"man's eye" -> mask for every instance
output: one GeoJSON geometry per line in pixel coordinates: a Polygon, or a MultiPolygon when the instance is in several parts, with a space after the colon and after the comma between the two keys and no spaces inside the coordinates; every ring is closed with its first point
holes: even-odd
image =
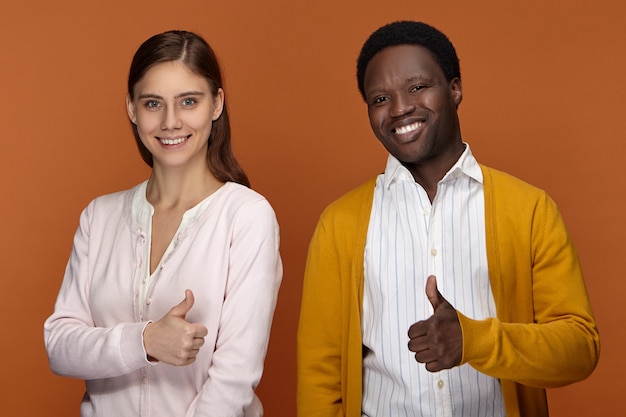
{"type": "Polygon", "coordinates": [[[410,90],[410,92],[414,92],[422,89],[426,87],[423,85],[416,85],[418,86],[413,86],[410,90]]]}
{"type": "Polygon", "coordinates": [[[379,104],[383,103],[387,101],[387,97],[383,96],[379,97],[377,97],[373,100],[373,104],[379,104]]]}

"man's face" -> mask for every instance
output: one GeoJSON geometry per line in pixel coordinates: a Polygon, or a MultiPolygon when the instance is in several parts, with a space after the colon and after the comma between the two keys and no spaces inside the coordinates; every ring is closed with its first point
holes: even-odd
{"type": "Polygon", "coordinates": [[[462,90],[461,81],[457,78],[447,81],[440,66],[436,62],[428,49],[417,45],[401,45],[383,49],[373,57],[367,66],[364,78],[364,87],[370,122],[373,132],[389,152],[409,168],[431,163],[453,166],[459,155],[458,150],[461,145],[461,138],[457,112],[457,108],[462,99],[462,90]]]}

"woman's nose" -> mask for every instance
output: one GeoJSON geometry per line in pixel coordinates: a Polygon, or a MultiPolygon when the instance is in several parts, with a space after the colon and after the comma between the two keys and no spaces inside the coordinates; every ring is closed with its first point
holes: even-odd
{"type": "Polygon", "coordinates": [[[161,123],[161,130],[171,130],[176,129],[181,127],[182,125],[179,115],[175,108],[170,107],[166,107],[162,113],[163,117],[161,123]]]}

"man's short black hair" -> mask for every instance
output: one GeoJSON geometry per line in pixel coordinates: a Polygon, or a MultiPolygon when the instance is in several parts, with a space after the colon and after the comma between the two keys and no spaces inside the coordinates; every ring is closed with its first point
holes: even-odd
{"type": "Polygon", "coordinates": [[[389,47],[401,45],[419,45],[428,49],[442,70],[447,81],[457,78],[461,79],[459,61],[454,47],[446,35],[437,29],[422,22],[408,21],[397,21],[381,27],[371,34],[363,46],[357,61],[357,80],[360,93],[365,101],[364,77],[367,66],[373,57],[382,50],[389,47]]]}

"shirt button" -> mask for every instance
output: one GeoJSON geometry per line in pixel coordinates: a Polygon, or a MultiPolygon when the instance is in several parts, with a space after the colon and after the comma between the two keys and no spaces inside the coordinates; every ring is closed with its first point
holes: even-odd
{"type": "Polygon", "coordinates": [[[436,249],[432,249],[431,251],[431,255],[434,256],[438,255],[437,254],[437,250],[436,249]]]}
{"type": "Polygon", "coordinates": [[[148,377],[144,376],[142,378],[142,384],[146,384],[147,382],[147,378],[148,377]]]}
{"type": "Polygon", "coordinates": [[[437,385],[439,389],[443,389],[445,384],[444,381],[440,380],[437,383],[437,385]]]}
{"type": "Polygon", "coordinates": [[[151,298],[147,298],[146,301],[146,305],[150,305],[151,303],[151,298]]]}

